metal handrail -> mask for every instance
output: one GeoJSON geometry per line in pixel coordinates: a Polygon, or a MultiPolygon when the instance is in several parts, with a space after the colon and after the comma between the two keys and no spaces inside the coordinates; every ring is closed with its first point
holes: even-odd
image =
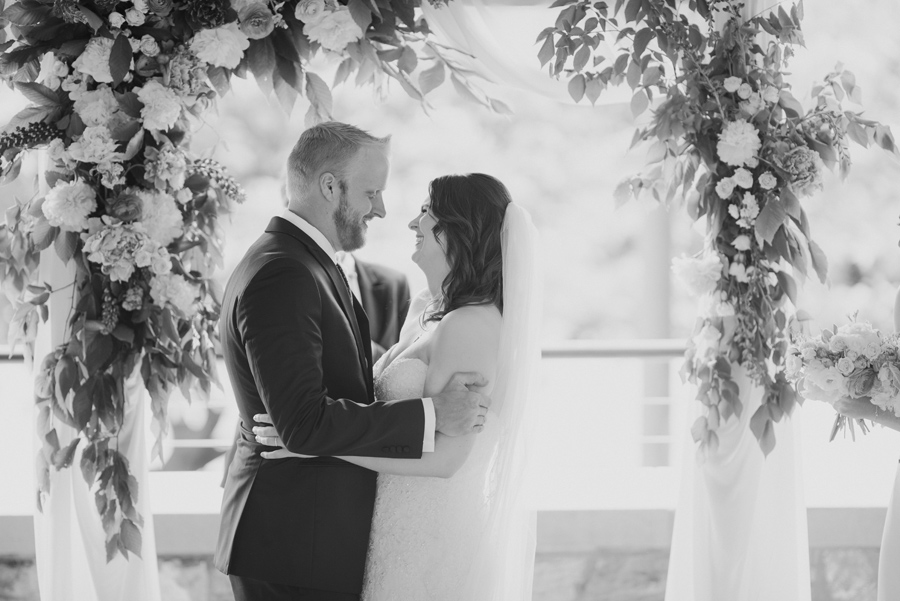
{"type": "MultiPolygon", "coordinates": [[[[618,339],[616,340],[567,340],[545,343],[542,349],[542,357],[546,359],[585,358],[607,359],[630,358],[678,358],[684,353],[686,346],[684,339],[618,339]]],[[[19,345],[14,353],[10,354],[10,345],[0,345],[0,362],[14,362],[23,361],[24,357],[19,345]]]]}

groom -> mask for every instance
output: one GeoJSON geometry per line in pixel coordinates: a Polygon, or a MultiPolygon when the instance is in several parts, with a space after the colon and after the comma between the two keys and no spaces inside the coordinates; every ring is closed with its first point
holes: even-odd
{"type": "Polygon", "coordinates": [[[265,233],[253,244],[234,271],[226,288],[220,325],[223,354],[239,410],[241,435],[226,478],[215,567],[229,575],[236,600],[357,600],[361,591],[375,494],[376,473],[333,458],[340,455],[415,458],[433,450],[435,430],[453,436],[480,430],[489,400],[465,387],[484,384],[477,374],[456,374],[444,391],[432,398],[374,402],[368,320],[335,262],[335,250],[353,251],[363,246],[369,220],[386,215],[382,196],[389,174],[389,138],[376,138],[350,125],[335,122],[317,125],[303,133],[288,158],[288,211],[270,221],[265,233]],[[287,450],[318,457],[310,459],[263,460],[259,452],[273,449],[256,443],[252,431],[254,414],[268,413],[287,450]]]}

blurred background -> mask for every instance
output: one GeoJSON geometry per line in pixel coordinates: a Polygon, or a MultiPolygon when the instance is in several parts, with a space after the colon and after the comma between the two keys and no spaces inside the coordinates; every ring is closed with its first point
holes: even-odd
{"type": "MultiPolygon", "coordinates": [[[[334,118],[358,125],[376,135],[392,134],[392,170],[386,195],[387,217],[370,225],[367,245],[357,256],[405,272],[414,291],[424,286],[424,278],[410,259],[415,239],[406,226],[426,196],[428,181],[441,174],[479,171],[497,176],[532,215],[541,235],[544,276],[543,340],[546,348],[538,405],[540,432],[535,447],[533,499],[541,511],[572,511],[675,505],[679,463],[691,447],[685,440],[693,400],[678,378],[677,342],[690,335],[696,303],[670,275],[670,258],[700,250],[703,224],[693,224],[680,204],[662,208],[652,201],[631,201],[616,210],[612,192],[622,178],[642,169],[646,148],[628,150],[636,124],[626,103],[571,104],[536,94],[494,90],[515,111],[511,116],[496,115],[459,97],[449,84],[436,91],[428,114],[396,85],[385,98],[374,98],[372,90],[345,84],[334,90],[334,118]],[[669,340],[671,344],[649,344],[649,352],[630,352],[640,339],[669,340]],[[570,341],[594,341],[596,352],[574,358],[580,343],[570,341]]],[[[804,201],[815,237],[830,261],[830,283],[806,282],[799,305],[814,317],[813,328],[843,323],[854,311],[877,327],[890,331],[894,294],[900,282],[899,162],[882,151],[852,146],[853,170],[846,182],[829,173],[824,191],[804,201]]],[[[251,82],[235,79],[233,89],[195,135],[194,150],[223,162],[247,191],[247,201],[225,222],[227,253],[221,282],[272,217],[282,210],[280,188],[286,155],[303,129],[303,99],[289,117],[251,82]]],[[[836,4],[817,0],[805,2],[805,45],[789,63],[794,95],[808,106],[809,89],[841,60],[857,76],[867,117],[890,125],[900,134],[900,41],[896,34],[900,13],[896,0],[850,0],[836,4]]],[[[884,507],[900,449],[897,433],[879,430],[855,444],[848,440],[826,444],[833,412],[825,405],[808,402],[801,410],[808,505],[812,507],[884,507]]],[[[234,429],[235,411],[226,386],[208,406],[173,398],[169,407],[174,428],[161,471],[199,470],[221,475],[222,455],[234,429]]],[[[30,421],[28,373],[17,363],[15,381],[24,383],[24,391],[0,395],[0,415],[26,429],[30,421]]],[[[0,189],[0,210],[31,193],[31,179],[25,172],[18,182],[0,189]]],[[[27,482],[31,467],[10,465],[11,440],[0,442],[0,474],[11,470],[27,482]]],[[[25,106],[18,95],[0,89],[0,124],[25,106]]],[[[0,492],[0,514],[22,508],[22,493],[0,492]]],[[[4,344],[10,305],[0,298],[0,344],[4,344]]],[[[547,578],[557,578],[562,568],[551,562],[547,578]]],[[[556,9],[546,12],[545,26],[554,21],[556,9]]]]}

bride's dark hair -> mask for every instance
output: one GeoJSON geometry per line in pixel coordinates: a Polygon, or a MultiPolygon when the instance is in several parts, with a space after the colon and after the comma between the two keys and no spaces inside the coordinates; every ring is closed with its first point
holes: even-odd
{"type": "Polygon", "coordinates": [[[433,229],[435,236],[443,234],[439,240],[444,249],[450,270],[442,284],[442,298],[436,311],[428,315],[427,321],[438,321],[450,312],[465,305],[494,304],[503,312],[501,230],[507,206],[511,201],[509,191],[500,181],[491,176],[479,173],[461,175],[449,175],[436,178],[429,185],[430,209],[437,223],[433,229]]]}

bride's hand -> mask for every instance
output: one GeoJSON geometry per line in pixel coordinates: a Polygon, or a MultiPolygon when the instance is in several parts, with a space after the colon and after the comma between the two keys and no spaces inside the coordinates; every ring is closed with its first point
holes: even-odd
{"type": "Polygon", "coordinates": [[[268,424],[264,426],[255,426],[252,430],[258,443],[268,446],[279,447],[277,451],[269,451],[261,452],[261,456],[266,459],[297,458],[312,458],[317,456],[294,453],[286,449],[275,428],[271,425],[272,421],[269,414],[260,414],[254,415],[254,419],[257,423],[268,424]]]}
{"type": "Polygon", "coordinates": [[[869,397],[853,398],[845,396],[835,401],[834,407],[837,412],[852,419],[864,419],[873,420],[876,416],[875,410],[876,406],[872,404],[869,397]]]}

